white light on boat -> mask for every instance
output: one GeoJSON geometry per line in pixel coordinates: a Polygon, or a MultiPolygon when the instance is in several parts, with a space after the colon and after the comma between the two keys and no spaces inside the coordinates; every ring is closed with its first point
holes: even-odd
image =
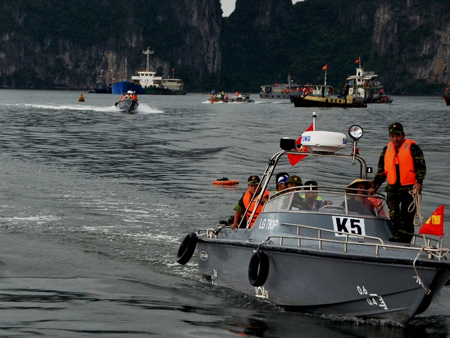
{"type": "Polygon", "coordinates": [[[301,142],[302,146],[306,146],[309,150],[313,151],[322,152],[336,152],[341,149],[345,149],[347,145],[347,139],[345,134],[336,132],[318,131],[307,131],[302,134],[302,140],[301,142]]]}
{"type": "Polygon", "coordinates": [[[351,137],[356,141],[360,139],[363,136],[364,132],[362,128],[358,125],[353,125],[349,128],[348,132],[351,137]]]}

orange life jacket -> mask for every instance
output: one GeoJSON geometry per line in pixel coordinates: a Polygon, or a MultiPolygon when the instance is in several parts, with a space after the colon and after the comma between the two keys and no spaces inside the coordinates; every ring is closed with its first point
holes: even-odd
{"type": "MultiPolygon", "coordinates": [[[[258,199],[258,196],[256,196],[250,206],[251,207],[248,207],[252,198],[253,195],[248,191],[244,194],[243,200],[244,206],[245,206],[247,210],[246,217],[247,223],[255,207],[256,200],[258,199]]],[[[264,206],[260,203],[257,208],[255,213],[250,223],[249,229],[250,228],[252,228],[254,222],[261,212],[264,206]]],[[[265,190],[263,196],[263,198],[270,195],[269,191],[265,190]]]]}
{"type": "Polygon", "coordinates": [[[399,164],[400,180],[401,185],[409,185],[417,183],[414,167],[414,162],[410,150],[411,144],[416,144],[416,142],[410,139],[406,139],[400,148],[398,154],[396,153],[395,148],[392,142],[388,144],[384,159],[385,173],[387,177],[388,184],[392,185],[396,183],[397,181],[396,165],[399,164]]]}
{"type": "Polygon", "coordinates": [[[368,196],[367,201],[371,203],[371,206],[368,206],[369,210],[374,214],[373,209],[377,210],[378,214],[378,216],[384,217],[388,217],[389,216],[388,213],[386,213],[384,208],[383,207],[384,202],[382,199],[374,197],[369,197],[368,196]]]}

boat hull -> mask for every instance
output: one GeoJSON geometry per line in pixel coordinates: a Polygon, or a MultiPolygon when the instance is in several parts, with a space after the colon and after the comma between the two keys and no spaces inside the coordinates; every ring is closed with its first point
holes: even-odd
{"type": "Polygon", "coordinates": [[[450,95],[444,95],[444,99],[446,103],[447,107],[448,106],[450,105],[450,95]]]}
{"type": "Polygon", "coordinates": [[[265,85],[261,86],[260,97],[262,99],[273,99],[290,100],[291,96],[299,96],[302,94],[301,90],[301,86],[295,83],[292,83],[289,76],[288,80],[288,84],[280,84],[278,83],[270,85],[265,85]]]}
{"type": "Polygon", "coordinates": [[[139,105],[139,104],[136,100],[128,99],[124,99],[115,103],[116,108],[124,112],[130,113],[134,113],[137,108],[139,105]]]}
{"type": "Polygon", "coordinates": [[[291,98],[291,96],[300,96],[301,94],[294,93],[284,94],[280,92],[267,93],[265,92],[260,92],[260,98],[263,99],[275,99],[290,100],[291,98]]]}
{"type": "Polygon", "coordinates": [[[143,88],[140,86],[128,81],[119,81],[121,82],[116,82],[112,84],[111,88],[112,92],[112,94],[122,94],[130,90],[136,93],[137,94],[143,94],[143,88]]]}
{"type": "Polygon", "coordinates": [[[366,260],[360,255],[338,255],[328,256],[317,251],[297,250],[285,250],[267,247],[262,249],[269,258],[269,274],[264,285],[256,287],[251,285],[248,278],[248,266],[257,244],[245,244],[235,245],[209,239],[199,239],[197,246],[199,261],[199,270],[202,275],[212,280],[214,285],[228,287],[262,299],[268,300],[287,309],[309,313],[313,313],[354,317],[365,317],[386,319],[404,326],[417,314],[424,311],[441,288],[450,277],[450,271],[437,269],[432,267],[418,268],[418,273],[425,285],[430,285],[431,292],[428,296],[417,280],[412,261],[408,264],[399,260],[382,259],[378,261],[371,259],[366,260]]]}
{"type": "Polygon", "coordinates": [[[143,94],[148,95],[186,95],[186,90],[181,90],[177,91],[168,89],[167,88],[153,87],[145,87],[147,88],[143,88],[143,94]]]}
{"type": "Polygon", "coordinates": [[[380,96],[364,99],[365,103],[391,103],[394,101],[389,96],[383,95],[385,96],[380,96]]]}
{"type": "Polygon", "coordinates": [[[362,100],[350,99],[334,97],[321,97],[307,95],[307,96],[291,96],[291,102],[293,102],[295,107],[330,107],[353,108],[366,108],[367,104],[362,100]]]}

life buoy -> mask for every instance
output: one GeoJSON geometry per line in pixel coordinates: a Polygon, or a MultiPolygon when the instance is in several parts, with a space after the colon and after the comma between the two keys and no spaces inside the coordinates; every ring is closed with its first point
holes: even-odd
{"type": "Polygon", "coordinates": [[[196,247],[198,237],[196,233],[192,233],[188,234],[184,239],[180,245],[177,255],[177,261],[178,263],[183,265],[187,263],[191,258],[192,257],[196,247]]]}
{"type": "Polygon", "coordinates": [[[267,279],[269,272],[269,259],[267,255],[263,252],[257,252],[252,255],[249,263],[248,270],[248,278],[251,285],[256,287],[264,285],[267,279]]]}
{"type": "Polygon", "coordinates": [[[219,178],[213,181],[212,183],[215,185],[234,185],[239,184],[239,181],[235,180],[230,180],[226,177],[222,177],[224,178],[219,178]]]}
{"type": "Polygon", "coordinates": [[[239,181],[235,180],[229,180],[225,181],[213,181],[213,184],[216,185],[234,185],[239,184],[239,181]]]}

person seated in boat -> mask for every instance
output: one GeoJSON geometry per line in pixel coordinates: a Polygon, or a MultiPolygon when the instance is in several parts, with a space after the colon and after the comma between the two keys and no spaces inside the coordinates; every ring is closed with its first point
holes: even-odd
{"type": "MultiPolygon", "coordinates": [[[[347,196],[347,201],[348,211],[356,213],[360,215],[364,215],[371,216],[375,215],[374,205],[370,199],[368,194],[368,190],[373,187],[373,182],[368,180],[362,179],[356,179],[347,186],[346,194],[351,194],[347,196]]],[[[345,201],[341,204],[345,209],[345,201]]]]}
{"type": "Polygon", "coordinates": [[[286,187],[287,187],[285,192],[289,193],[290,192],[294,192],[294,195],[290,206],[290,210],[307,210],[308,206],[304,198],[302,198],[300,190],[302,185],[302,181],[300,177],[296,175],[291,175],[286,182],[286,187]]]}
{"type": "MultiPolygon", "coordinates": [[[[248,188],[241,198],[238,203],[234,208],[235,212],[233,223],[230,228],[234,230],[239,227],[245,228],[252,214],[255,209],[257,199],[261,193],[260,180],[259,176],[253,175],[248,178],[248,188]],[[245,217],[240,218],[246,210],[245,217]]],[[[265,190],[262,194],[260,203],[257,207],[249,226],[250,229],[253,226],[254,222],[261,212],[264,206],[264,203],[268,200],[270,193],[269,191],[265,190]]]]}
{"type": "Polygon", "coordinates": [[[309,181],[305,182],[304,187],[305,193],[301,196],[306,202],[308,206],[308,210],[317,210],[321,208],[322,206],[326,205],[330,205],[333,203],[330,201],[324,201],[323,198],[318,195],[318,183],[315,181],[310,180],[312,181],[309,181]]]}
{"type": "Polygon", "coordinates": [[[287,187],[286,183],[290,175],[286,172],[279,172],[276,176],[276,180],[275,185],[276,183],[276,191],[274,192],[278,193],[287,188],[287,187]]]}
{"type": "Polygon", "coordinates": [[[289,177],[289,174],[286,172],[280,172],[276,175],[275,180],[276,188],[273,197],[279,196],[286,187],[286,183],[289,177]]]}

